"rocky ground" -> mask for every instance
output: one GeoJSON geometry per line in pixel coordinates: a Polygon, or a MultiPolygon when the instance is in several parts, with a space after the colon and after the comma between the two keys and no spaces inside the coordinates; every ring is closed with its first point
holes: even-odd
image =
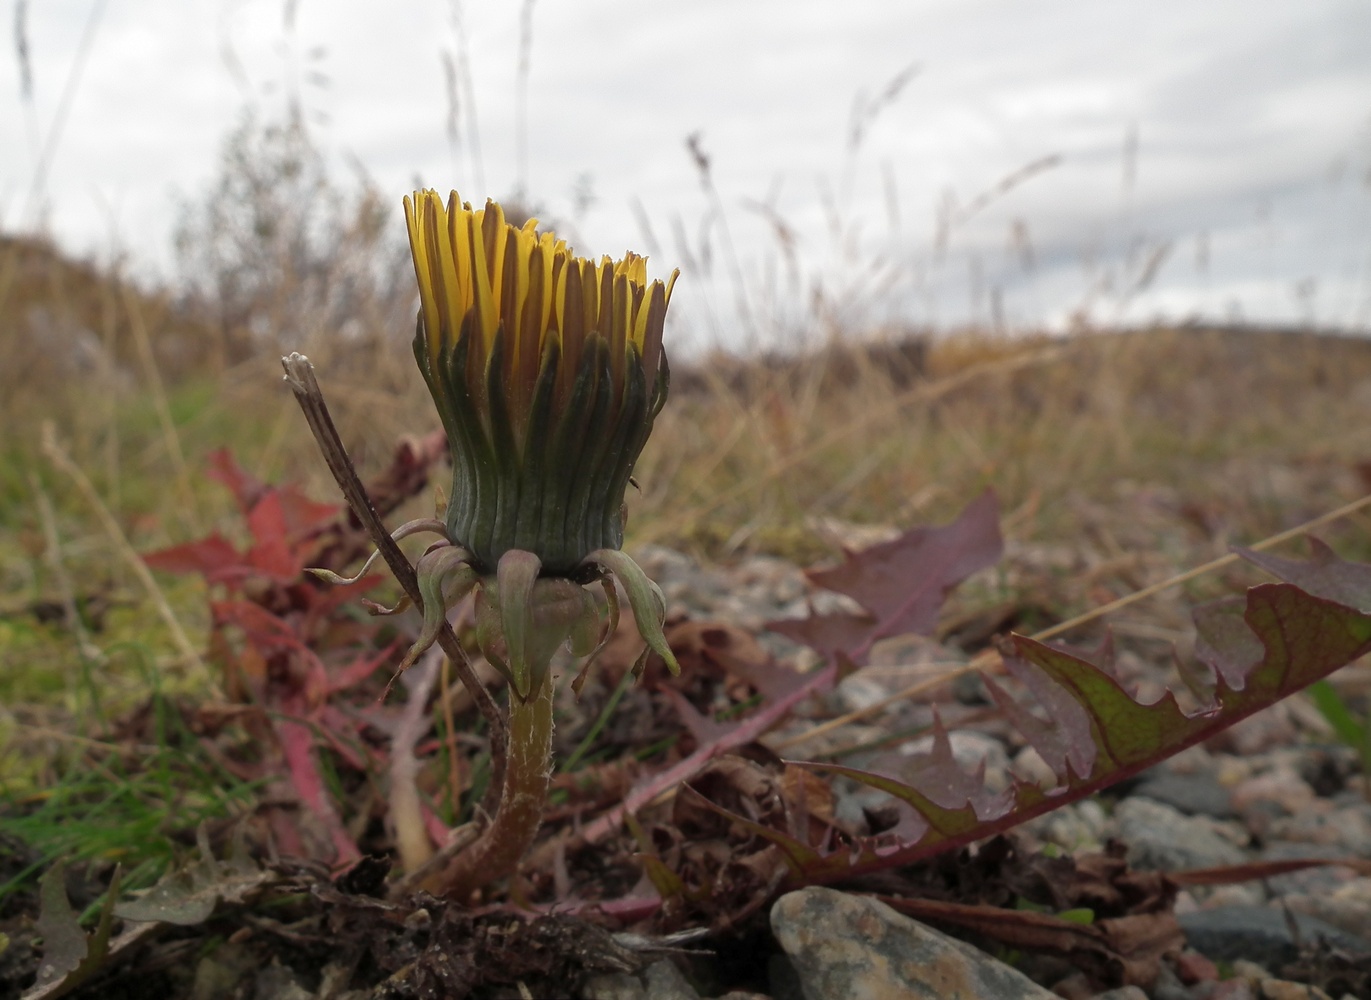
{"type": "MultiPolygon", "coordinates": [[[[249,905],[222,905],[207,923],[152,936],[74,999],[153,996],[239,997],[243,1000],[347,1000],[455,996],[436,985],[450,956],[528,969],[542,996],[818,999],[856,997],[1106,997],[1110,1000],[1320,997],[1371,999],[1371,794],[1358,752],[1341,743],[1310,700],[1298,696],[1094,798],[1059,809],[946,866],[981,879],[975,893],[943,892],[938,901],[993,904],[1016,916],[1031,908],[1008,877],[1063,861],[1149,887],[1144,916],[1173,915],[1180,929],[1148,979],[1104,990],[1099,970],[1025,938],[1016,944],[884,905],[882,882],[812,888],[785,895],[738,926],[713,927],[703,918],[664,938],[605,932],[588,948],[573,917],[501,939],[510,911],[479,914],[440,900],[383,900],[394,845],[380,819],[358,833],[362,846],[384,858],[371,881],[315,863],[284,864],[259,849],[246,887],[271,885],[249,905]],[[1332,864],[1276,873],[1272,865],[1293,859],[1327,859],[1332,864]],[[392,969],[422,967],[429,980],[396,979],[392,969]],[[1185,873],[1217,868],[1231,877],[1198,881],[1185,873]],[[550,964],[532,962],[538,940],[550,964]]],[[[1222,555],[1230,542],[1304,521],[1364,493],[1371,474],[1334,454],[1304,459],[1206,461],[1204,488],[1156,486],[1160,476],[1105,476],[1112,495],[1031,491],[1005,508],[1005,560],[961,585],[932,636],[898,636],[877,646],[869,664],[765,734],[759,756],[833,760],[861,767],[880,754],[923,754],[935,713],[946,725],[956,759],[995,790],[1014,776],[1043,776],[1043,763],[994,712],[976,675],[931,684],[1012,631],[1029,634],[1222,555]],[[892,697],[922,683],[919,695],[892,697]]],[[[784,663],[812,668],[814,655],[765,630],[767,621],[843,609],[843,599],[814,589],[795,562],[755,555],[709,566],[668,547],[646,546],[634,553],[665,592],[673,619],[722,624],[753,638],[784,663]]],[[[1228,567],[1109,617],[1119,675],[1144,700],[1175,681],[1174,658],[1193,655],[1189,608],[1199,600],[1239,592],[1260,578],[1250,567],[1228,567]]],[[[665,752],[635,760],[632,753],[680,734],[682,721],[670,702],[639,684],[612,719],[610,766],[626,761],[625,782],[673,759],[665,752]]],[[[38,972],[32,931],[38,892],[0,902],[0,1000],[18,996],[38,972]]],[[[818,520],[802,526],[810,552],[863,547],[894,530],[818,520]]],[[[584,706],[569,705],[558,729],[563,760],[615,683],[592,672],[584,706]]],[[[875,790],[835,780],[835,818],[859,828],[889,804],[875,790]]],[[[623,864],[584,898],[618,898],[643,871],[626,836],[604,852],[623,864]]],[[[1358,663],[1334,676],[1338,692],[1366,720],[1371,667],[1358,663]]],[[[700,710],[747,708],[747,683],[697,689],[700,710]]],[[[1365,520],[1319,533],[1349,558],[1367,558],[1365,520]]],[[[0,837],[0,876],[38,870],[38,859],[0,837]]],[[[88,905],[108,886],[111,863],[70,891],[74,906],[88,905]]],[[[567,874],[547,863],[540,899],[564,905],[567,874]]],[[[365,784],[347,787],[350,816],[378,811],[365,784]]],[[[513,974],[472,997],[528,997],[513,974]]],[[[1074,647],[1094,647],[1105,638],[1104,622],[1065,635],[1074,647]]],[[[547,819],[548,841],[581,821],[571,811],[547,819]]],[[[899,872],[902,892],[941,873],[899,872]]],[[[191,853],[193,822],[168,834],[191,853]]],[[[150,738],[139,729],[127,738],[135,758],[150,738]]],[[[940,487],[959,498],[983,487],[985,471],[975,487],[940,487]]],[[[227,822],[215,835],[215,853],[228,841],[227,822]]],[[[199,701],[188,710],[234,708],[199,701]]]]}
{"type": "MultiPolygon", "coordinates": [[[[936,900],[993,904],[1022,917],[1017,885],[1034,872],[1107,871],[1113,883],[1148,887],[1132,911],[1150,922],[1174,914],[1181,933],[1162,943],[1147,972],[1103,968],[1069,942],[992,933],[899,912],[877,898],[889,885],[878,881],[793,891],[733,928],[689,927],[664,937],[587,930],[584,924],[549,917],[501,945],[513,968],[527,962],[530,983],[480,986],[473,997],[579,996],[597,1000],[699,1000],[704,997],[842,1000],[852,997],[1068,998],[1072,1000],[1239,1000],[1243,998],[1371,998],[1371,798],[1357,752],[1337,742],[1323,716],[1303,697],[1288,700],[1098,797],[1063,807],[1015,830],[1012,837],[900,876],[902,893],[912,885],[933,886],[936,900]],[[1271,862],[1325,858],[1334,864],[1272,874],[1271,862]],[[1185,873],[1217,870],[1228,876],[1198,882],[1185,873]],[[1101,988],[1108,979],[1146,980],[1101,988]]],[[[388,866],[374,874],[333,877],[321,866],[278,869],[271,882],[285,913],[221,906],[215,922],[138,950],[78,997],[192,996],[197,1000],[350,1000],[447,996],[442,963],[465,951],[488,962],[506,917],[473,917],[439,901],[387,904],[371,897],[388,866]],[[411,971],[363,986],[353,947],[411,971]]],[[[986,611],[985,593],[949,607],[936,638],[900,637],[880,645],[871,665],[854,672],[761,740],[772,753],[792,759],[833,758],[861,767],[879,755],[924,753],[934,712],[947,724],[957,760],[995,789],[1043,764],[993,712],[975,675],[891,701],[891,695],[957,665],[1045,597],[1042,588],[1018,588],[1019,597],[986,611]]],[[[763,629],[766,622],[842,605],[837,596],[815,591],[797,566],[773,557],[750,557],[728,567],[706,567],[669,548],[647,548],[638,557],[666,594],[672,617],[736,627],[803,669],[813,656],[763,629]]],[[[1186,651],[1175,602],[1163,602],[1120,634],[1118,664],[1134,690],[1159,692],[1169,677],[1173,644],[1186,651]]],[[[834,814],[853,821],[879,814],[882,793],[838,780],[834,814]]],[[[0,939],[0,986],[20,980],[31,935],[0,939]]],[[[1004,575],[1041,573],[1050,553],[1011,546],[1004,575]]],[[[1355,705],[1371,679],[1365,664],[1344,669],[1338,688],[1355,705]]],[[[846,528],[850,545],[876,540],[882,532],[846,528]]],[[[267,884],[267,876],[251,867],[246,885],[267,884]]]]}
{"type": "MultiPolygon", "coordinates": [[[[1018,829],[1017,848],[1083,857],[1116,845],[1134,871],[1170,873],[1291,859],[1318,858],[1350,862],[1222,885],[1178,887],[1172,905],[1184,934],[1184,945],[1167,956],[1154,983],[1098,992],[1062,959],[991,947],[997,955],[969,946],[863,895],[815,887],[784,896],[771,908],[772,951],[756,956],[767,968],[768,995],[780,1000],[822,1000],[862,996],[1002,998],[1062,996],[1076,1000],[1218,1000],[1371,997],[1371,794],[1356,751],[1333,740],[1329,725],[1307,700],[1297,697],[1274,707],[1100,797],[1064,807],[1018,829]]],[[[679,554],[658,548],[643,555],[674,608],[698,618],[727,620],[749,628],[803,612],[809,595],[802,573],[779,559],[753,558],[729,570],[701,568],[679,554]]],[[[814,721],[798,720],[768,739],[785,755],[799,758],[866,743],[927,721],[930,707],[984,704],[976,685],[962,683],[918,703],[899,703],[806,741],[794,742],[814,721]]],[[[927,664],[964,661],[966,652],[954,646],[919,640],[891,644],[877,663],[844,679],[817,715],[859,712],[928,673],[927,664]]],[[[1033,750],[1014,745],[1001,727],[982,723],[951,729],[954,751],[967,770],[982,766],[989,786],[1003,785],[1011,768],[1032,768],[1033,750]]],[[[588,983],[587,998],[699,997],[671,963],[664,960],[637,977],[621,973],[588,983]]],[[[839,815],[873,807],[881,793],[840,785],[839,815]]],[[[1161,685],[1168,663],[1132,659],[1139,680],[1161,685]]],[[[1353,665],[1340,679],[1347,690],[1371,681],[1367,665],[1353,665]]],[[[927,748],[913,740],[896,746],[908,754],[927,748]]],[[[861,766],[860,752],[846,761],[861,766]]]]}

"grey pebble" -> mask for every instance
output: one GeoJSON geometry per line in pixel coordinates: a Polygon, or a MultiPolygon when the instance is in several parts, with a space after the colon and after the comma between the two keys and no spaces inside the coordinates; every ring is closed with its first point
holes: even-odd
{"type": "Polygon", "coordinates": [[[672,961],[663,959],[649,966],[645,973],[647,994],[653,1000],[699,1000],[699,995],[672,961]]]}
{"type": "Polygon", "coordinates": [[[1095,995],[1091,1000],[1148,1000],[1148,995],[1139,987],[1131,985],[1109,990],[1095,995]]]}
{"type": "Polygon", "coordinates": [[[671,961],[664,959],[656,962],[647,968],[641,977],[626,973],[605,974],[592,977],[582,985],[581,996],[586,1000],[700,1000],[699,995],[671,961]]]}
{"type": "Polygon", "coordinates": [[[1150,990],[1151,1000],[1198,1000],[1197,993],[1193,988],[1185,985],[1178,977],[1168,964],[1162,962],[1156,979],[1151,985],[1150,990]]]}
{"type": "Polygon", "coordinates": [[[639,978],[628,973],[612,973],[592,976],[582,984],[580,996],[585,1000],[646,1000],[647,996],[645,988],[639,978]]]}
{"type": "MultiPolygon", "coordinates": [[[[1216,962],[1246,959],[1275,972],[1297,958],[1299,949],[1284,913],[1277,909],[1245,907],[1220,907],[1177,915],[1190,947],[1216,962]]],[[[1337,947],[1353,953],[1371,952],[1371,942],[1349,934],[1322,920],[1301,914],[1291,914],[1303,943],[1311,943],[1320,938],[1337,947]]]]}
{"type": "Polygon", "coordinates": [[[804,1000],[946,1000],[1055,1000],[1055,996],[1013,969],[977,949],[946,936],[900,914],[876,900],[814,886],[782,896],[771,909],[772,932],[787,953],[800,981],[804,1000]]]}
{"type": "Polygon", "coordinates": [[[1172,871],[1241,864],[1247,860],[1245,852],[1218,832],[1220,821],[1202,817],[1190,817],[1171,806],[1135,795],[1118,804],[1113,817],[1119,838],[1128,846],[1128,865],[1139,870],[1172,871]]]}
{"type": "Polygon", "coordinates": [[[1141,796],[1170,806],[1190,816],[1203,815],[1221,819],[1234,818],[1237,814],[1232,804],[1230,791],[1210,773],[1181,774],[1163,770],[1156,770],[1149,773],[1133,791],[1134,795],[1141,796]]]}

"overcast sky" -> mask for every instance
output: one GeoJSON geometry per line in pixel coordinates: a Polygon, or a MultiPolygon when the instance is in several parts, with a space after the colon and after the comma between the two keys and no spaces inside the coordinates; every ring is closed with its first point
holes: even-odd
{"type": "Polygon", "coordinates": [[[649,250],[653,268],[686,270],[673,311],[682,335],[729,344],[771,339],[805,325],[817,299],[834,323],[858,327],[1001,322],[1012,327],[1065,326],[1074,313],[1101,324],[1196,317],[1371,329],[1371,5],[1364,0],[834,0],[698,0],[674,5],[592,0],[295,0],[7,0],[7,44],[0,46],[0,228],[47,226],[66,247],[99,256],[127,250],[143,274],[176,277],[171,241],[177,203],[210,190],[223,140],[248,108],[278,119],[294,94],[341,179],[355,160],[396,203],[395,237],[404,233],[398,201],[417,181],[476,200],[524,191],[586,253],[649,250]],[[531,16],[524,159],[519,122],[521,14],[531,16]],[[446,59],[456,68],[458,138],[452,142],[446,59]],[[706,189],[685,140],[696,132],[714,187],[706,189]],[[775,238],[783,225],[794,253],[775,238]]]}

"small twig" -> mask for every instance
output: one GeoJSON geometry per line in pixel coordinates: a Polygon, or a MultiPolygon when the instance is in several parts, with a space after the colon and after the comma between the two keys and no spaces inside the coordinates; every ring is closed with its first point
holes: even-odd
{"type": "MultiPolygon", "coordinates": [[[[308,358],[296,352],[282,359],[286,380],[294,393],[326,462],[349,506],[369,535],[404,591],[421,613],[424,604],[413,567],[382,524],[341,441],[308,358]]],[[[444,623],[437,640],[487,722],[490,738],[493,790],[502,788],[507,752],[507,726],[491,695],[476,677],[471,663],[449,624],[444,623]]]]}

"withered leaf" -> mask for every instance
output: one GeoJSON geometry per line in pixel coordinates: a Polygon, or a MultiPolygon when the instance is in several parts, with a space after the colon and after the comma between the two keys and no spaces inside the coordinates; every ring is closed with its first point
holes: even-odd
{"type": "Polygon", "coordinates": [[[88,937],[80,927],[78,916],[71,907],[65,890],[66,864],[60,861],[51,866],[40,882],[40,915],[34,925],[43,938],[43,958],[35,986],[23,996],[23,1000],[53,1000],[75,989],[100,969],[109,954],[115,902],[120,889],[121,873],[116,869],[94,932],[88,937]]]}
{"type": "Polygon", "coordinates": [[[235,844],[228,858],[221,861],[214,858],[204,826],[196,832],[200,857],[179,870],[169,873],[141,897],[118,904],[113,912],[124,920],[153,921],[180,926],[193,926],[207,921],[221,902],[239,903],[277,878],[276,874],[262,869],[248,857],[241,845],[235,844]]]}
{"type": "Polygon", "coordinates": [[[955,521],[942,527],[915,527],[893,540],[856,552],[844,551],[844,561],[835,568],[807,571],[807,576],[818,586],[841,593],[855,600],[870,615],[835,614],[768,623],[768,628],[810,646],[830,660],[841,651],[859,665],[867,663],[872,645],[880,639],[907,633],[930,634],[936,626],[939,613],[951,589],[977,571],[994,565],[1002,555],[1003,543],[998,524],[999,505],[992,491],[986,491],[964,509],[955,521]]]}

